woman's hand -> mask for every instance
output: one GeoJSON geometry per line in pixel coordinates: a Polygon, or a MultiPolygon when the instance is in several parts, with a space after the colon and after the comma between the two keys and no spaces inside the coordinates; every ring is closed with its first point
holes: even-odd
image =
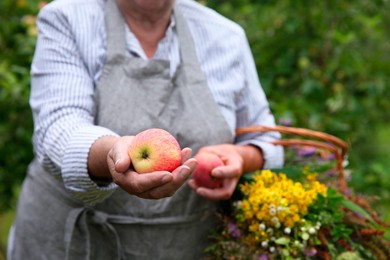
{"type": "Polygon", "coordinates": [[[263,164],[263,158],[261,150],[251,145],[244,145],[222,144],[220,145],[208,146],[200,149],[198,153],[206,152],[215,154],[220,157],[224,164],[223,166],[216,167],[211,173],[212,177],[223,180],[221,187],[213,189],[198,186],[194,179],[189,180],[188,184],[199,195],[211,200],[227,200],[233,195],[239,180],[243,173],[261,168],[263,164]]]}
{"type": "Polygon", "coordinates": [[[120,137],[107,154],[107,160],[108,168],[114,182],[124,190],[130,194],[147,199],[158,199],[171,196],[182,186],[192,173],[196,165],[196,159],[190,159],[192,150],[189,148],[185,148],[181,151],[182,165],[180,166],[171,173],[167,171],[159,171],[148,173],[140,174],[134,171],[131,167],[131,161],[128,153],[128,149],[133,137],[120,137]]]}

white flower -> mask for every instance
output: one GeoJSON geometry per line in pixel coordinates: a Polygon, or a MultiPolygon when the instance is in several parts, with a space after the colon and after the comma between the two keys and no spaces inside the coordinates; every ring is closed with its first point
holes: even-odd
{"type": "Polygon", "coordinates": [[[275,250],[275,247],[270,247],[269,250],[272,254],[275,250]]]}
{"type": "Polygon", "coordinates": [[[284,233],[289,234],[291,233],[291,228],[287,227],[284,229],[284,233]]]}
{"type": "Polygon", "coordinates": [[[309,230],[310,235],[311,234],[315,234],[316,231],[315,228],[311,227],[309,230]]]}
{"type": "Polygon", "coordinates": [[[295,246],[299,248],[303,248],[303,244],[298,240],[295,240],[294,243],[295,246]]]}
{"type": "Polygon", "coordinates": [[[319,222],[316,223],[316,227],[318,230],[321,226],[321,223],[319,222]]]}
{"type": "Polygon", "coordinates": [[[274,208],[270,208],[269,210],[269,214],[273,216],[276,214],[276,209],[274,208]]]}
{"type": "Polygon", "coordinates": [[[276,217],[274,217],[270,220],[274,223],[279,223],[279,219],[276,217]]]}
{"type": "Polygon", "coordinates": [[[261,223],[260,225],[259,223],[259,230],[265,230],[266,228],[265,224],[261,223]]]}
{"type": "Polygon", "coordinates": [[[343,160],[342,164],[343,168],[345,168],[349,165],[349,161],[347,160],[343,160]]]}
{"type": "Polygon", "coordinates": [[[236,209],[240,209],[241,207],[242,201],[235,201],[233,205],[236,209]]]}
{"type": "Polygon", "coordinates": [[[268,247],[268,241],[263,241],[261,244],[261,246],[265,248],[266,247],[268,247]]]}

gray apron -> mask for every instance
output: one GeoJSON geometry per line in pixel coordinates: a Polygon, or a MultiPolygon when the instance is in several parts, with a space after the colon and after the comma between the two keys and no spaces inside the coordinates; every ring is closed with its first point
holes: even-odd
{"type": "MultiPolygon", "coordinates": [[[[62,183],[47,173],[35,161],[30,165],[20,198],[15,228],[13,259],[196,259],[200,259],[207,244],[209,232],[215,225],[215,213],[217,204],[198,196],[185,184],[171,197],[158,200],[145,200],[128,194],[119,188],[105,201],[93,207],[87,207],[69,195],[62,183]],[[17,250],[19,245],[29,251],[17,250]]],[[[182,15],[174,9],[180,46],[181,62],[173,78],[170,77],[169,61],[146,61],[139,58],[130,58],[126,55],[125,32],[125,22],[114,1],[109,0],[106,9],[107,47],[107,61],[96,89],[96,124],[109,128],[121,135],[133,135],[145,129],[154,127],[166,129],[176,137],[182,147],[191,147],[194,155],[201,146],[223,143],[232,143],[234,137],[212,96],[198,62],[190,32],[182,15]]]]}

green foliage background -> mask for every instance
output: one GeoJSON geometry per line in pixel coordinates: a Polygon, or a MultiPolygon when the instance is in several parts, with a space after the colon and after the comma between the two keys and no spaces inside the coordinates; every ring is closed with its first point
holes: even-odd
{"type": "MultiPolygon", "coordinates": [[[[262,0],[211,0],[202,2],[242,25],[246,32],[250,42],[262,85],[269,99],[271,107],[277,119],[291,120],[293,126],[303,127],[326,132],[338,136],[349,143],[350,168],[354,171],[351,184],[356,190],[381,197],[378,206],[388,217],[390,195],[390,124],[390,17],[387,13],[390,8],[390,0],[362,0],[358,1],[338,0],[319,1],[285,0],[274,1],[262,0]]],[[[28,103],[29,93],[29,71],[36,39],[35,16],[39,10],[40,0],[2,0],[0,4],[0,194],[0,213],[14,208],[18,189],[25,174],[27,166],[33,156],[31,138],[33,128],[31,114],[28,103]]]]}
{"type": "Polygon", "coordinates": [[[16,1],[6,0],[0,2],[0,22],[1,26],[0,33],[0,143],[0,212],[9,208],[14,205],[16,192],[25,174],[26,168],[28,163],[32,157],[32,151],[31,136],[33,127],[31,113],[28,102],[29,94],[29,81],[30,83],[29,71],[35,44],[35,18],[33,15],[38,12],[38,1],[16,1]]]}
{"type": "Polygon", "coordinates": [[[388,214],[390,203],[390,38],[390,17],[387,12],[390,8],[390,0],[362,0],[358,1],[338,0],[317,1],[287,0],[272,1],[264,0],[234,0],[230,1],[210,0],[205,3],[243,26],[249,39],[262,85],[269,99],[272,110],[279,120],[291,120],[292,126],[303,127],[326,132],[338,136],[349,144],[349,167],[352,171],[351,185],[358,191],[379,196],[381,203],[377,206],[388,214]]]}

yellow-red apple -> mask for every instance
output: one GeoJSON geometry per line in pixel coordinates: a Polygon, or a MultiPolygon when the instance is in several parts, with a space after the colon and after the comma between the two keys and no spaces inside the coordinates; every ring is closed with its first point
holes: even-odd
{"type": "Polygon", "coordinates": [[[133,139],[128,151],[132,164],[136,172],[141,173],[146,173],[156,171],[167,171],[171,172],[181,165],[181,150],[178,142],[175,137],[165,130],[157,128],[151,128],[143,131],[137,134],[133,139]]]}
{"type": "Polygon", "coordinates": [[[212,177],[211,174],[212,170],[220,166],[224,165],[222,160],[215,154],[207,152],[200,152],[194,157],[197,161],[197,165],[193,173],[193,178],[198,186],[204,187],[212,189],[222,186],[222,180],[212,177]]]}

